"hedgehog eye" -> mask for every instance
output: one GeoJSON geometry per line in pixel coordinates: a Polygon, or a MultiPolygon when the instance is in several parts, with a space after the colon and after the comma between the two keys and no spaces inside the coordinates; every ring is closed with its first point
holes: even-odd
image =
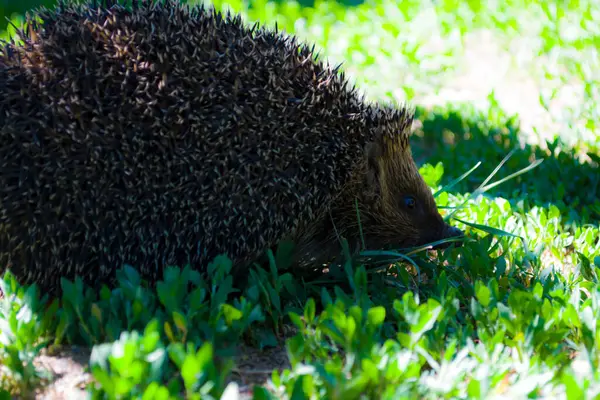
{"type": "Polygon", "coordinates": [[[405,196],[403,199],[404,205],[409,209],[414,209],[416,205],[416,199],[412,196],[405,196]]]}

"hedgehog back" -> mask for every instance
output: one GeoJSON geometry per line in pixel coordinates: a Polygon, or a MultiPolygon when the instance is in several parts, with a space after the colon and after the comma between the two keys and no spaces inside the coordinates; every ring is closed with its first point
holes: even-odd
{"type": "Polygon", "coordinates": [[[56,287],[61,277],[81,276],[86,282],[99,282],[114,278],[114,270],[126,262],[138,268],[145,279],[156,280],[166,265],[191,265],[201,268],[215,256],[226,252],[238,266],[250,260],[322,211],[349,178],[361,157],[365,143],[371,140],[364,117],[369,107],[337,71],[315,59],[312,50],[277,32],[243,25],[241,19],[202,8],[188,9],[174,3],[147,4],[131,11],[120,6],[99,9],[90,5],[61,7],[37,12],[43,23],[34,25],[23,46],[6,45],[0,57],[0,117],[0,263],[9,265],[20,278],[56,287]]]}

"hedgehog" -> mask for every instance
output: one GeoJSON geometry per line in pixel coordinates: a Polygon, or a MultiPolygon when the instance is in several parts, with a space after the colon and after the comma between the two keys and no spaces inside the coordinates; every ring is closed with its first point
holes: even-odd
{"type": "Polygon", "coordinates": [[[63,0],[51,9],[40,7],[29,15],[18,41],[2,42],[0,50],[0,264],[24,283],[36,283],[49,292],[60,290],[60,278],[80,279],[89,285],[114,284],[117,269],[130,264],[150,283],[161,279],[166,266],[188,266],[205,273],[207,265],[219,255],[227,255],[233,264],[232,274],[244,274],[259,257],[286,239],[296,243],[292,264],[297,269],[317,269],[340,253],[340,238],[372,248],[417,246],[463,235],[444,221],[412,157],[409,141],[414,112],[409,107],[365,101],[365,96],[345,76],[341,68],[319,58],[312,46],[277,29],[245,23],[239,14],[218,12],[213,6],[179,4],[173,0],[133,0],[130,5],[108,0],[69,4],[63,0]]]}

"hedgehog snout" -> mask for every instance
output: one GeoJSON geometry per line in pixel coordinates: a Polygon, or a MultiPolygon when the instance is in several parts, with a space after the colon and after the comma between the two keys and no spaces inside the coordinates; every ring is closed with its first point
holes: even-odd
{"type": "Polygon", "coordinates": [[[445,231],[445,235],[443,236],[447,238],[452,237],[461,236],[465,233],[461,230],[453,226],[447,225],[445,231]]]}
{"type": "MultiPolygon", "coordinates": [[[[460,236],[465,235],[463,231],[453,226],[446,224],[443,230],[442,235],[442,239],[446,239],[460,236]]],[[[458,247],[462,246],[462,242],[459,241],[457,242],[444,243],[434,247],[436,249],[444,249],[448,247],[452,244],[458,247]]]]}

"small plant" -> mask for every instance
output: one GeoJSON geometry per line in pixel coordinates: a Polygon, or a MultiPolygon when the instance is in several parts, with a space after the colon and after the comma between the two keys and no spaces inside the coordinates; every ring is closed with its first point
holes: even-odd
{"type": "Polygon", "coordinates": [[[105,398],[137,397],[146,398],[181,398],[184,393],[186,398],[195,399],[219,399],[225,389],[226,379],[231,369],[231,360],[218,360],[214,357],[213,346],[210,342],[204,342],[199,348],[193,343],[184,344],[173,342],[165,347],[161,341],[158,321],[154,320],[147,325],[143,334],[123,332],[119,340],[114,342],[95,346],[90,360],[91,370],[97,384],[90,386],[90,393],[94,399],[105,398]],[[170,366],[169,359],[174,364],[170,366]]]}
{"type": "Polygon", "coordinates": [[[48,304],[48,296],[40,297],[36,285],[27,287],[21,286],[10,272],[6,272],[0,281],[0,290],[3,296],[0,300],[0,381],[5,393],[12,395],[28,396],[41,380],[48,377],[47,371],[40,370],[33,364],[33,360],[48,343],[48,336],[55,326],[54,321],[58,305],[57,301],[48,304]]]}

